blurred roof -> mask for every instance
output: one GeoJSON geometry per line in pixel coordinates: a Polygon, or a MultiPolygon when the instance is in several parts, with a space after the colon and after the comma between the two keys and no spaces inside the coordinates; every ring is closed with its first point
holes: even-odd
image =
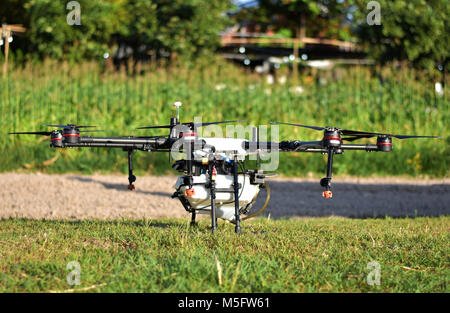
{"type": "Polygon", "coordinates": [[[259,2],[258,0],[233,0],[233,5],[234,3],[237,7],[238,5],[238,10],[242,8],[258,6],[259,2]]]}

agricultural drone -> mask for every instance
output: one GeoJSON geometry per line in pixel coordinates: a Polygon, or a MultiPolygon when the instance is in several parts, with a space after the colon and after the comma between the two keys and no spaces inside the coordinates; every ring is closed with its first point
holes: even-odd
{"type": "Polygon", "coordinates": [[[132,153],[137,150],[152,152],[169,152],[172,161],[172,151],[181,151],[182,157],[172,162],[172,168],[181,173],[176,182],[173,198],[178,198],[185,209],[192,214],[191,225],[195,225],[196,214],[210,214],[212,233],[217,230],[217,217],[235,223],[236,234],[241,232],[240,222],[261,213],[267,205],[270,197],[270,189],[264,180],[275,174],[259,169],[259,156],[265,153],[280,152],[314,152],[328,155],[326,176],[320,180],[320,185],[324,188],[323,197],[332,198],[331,184],[334,155],[341,154],[346,150],[360,150],[368,152],[392,152],[392,138],[402,139],[417,138],[441,138],[434,136],[396,135],[391,134],[350,130],[333,127],[322,127],[276,122],[269,123],[307,128],[323,132],[323,137],[317,141],[259,141],[258,128],[253,128],[252,139],[201,137],[197,136],[197,129],[204,126],[218,124],[242,122],[243,121],[227,121],[204,123],[180,122],[179,113],[180,102],[175,102],[177,117],[171,118],[169,125],[145,126],[137,129],[169,129],[169,134],[165,136],[96,137],[82,136],[84,132],[92,132],[100,130],[84,130],[95,126],[69,124],[65,125],[42,125],[46,127],[59,128],[51,131],[23,132],[14,132],[9,134],[29,134],[50,136],[50,148],[88,147],[120,148],[128,153],[128,189],[133,191],[136,178],[133,174],[132,153]],[[267,188],[267,199],[262,208],[254,214],[248,215],[261,188],[267,188]],[[244,162],[249,155],[257,156],[257,165],[255,169],[246,169],[244,162]],[[361,144],[343,143],[371,137],[377,137],[376,144],[361,144]]]}

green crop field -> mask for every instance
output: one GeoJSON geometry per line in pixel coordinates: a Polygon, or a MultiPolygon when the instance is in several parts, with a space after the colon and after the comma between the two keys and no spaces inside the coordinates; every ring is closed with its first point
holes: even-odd
{"type": "Polygon", "coordinates": [[[449,292],[450,267],[449,258],[449,217],[436,218],[376,219],[355,220],[340,218],[329,218],[286,220],[271,220],[259,219],[244,223],[243,235],[235,236],[233,225],[221,222],[217,233],[212,237],[206,220],[202,220],[197,228],[190,228],[187,220],[173,219],[158,220],[74,221],[63,221],[8,219],[0,221],[0,292],[227,292],[449,292]],[[78,262],[79,285],[68,285],[67,277],[75,281],[74,267],[66,267],[70,262],[78,262]],[[377,279],[374,271],[379,268],[379,285],[366,283],[377,279]]]}
{"type": "MultiPolygon", "coordinates": [[[[184,102],[181,112],[182,121],[191,121],[196,115],[204,121],[235,119],[245,119],[245,125],[267,125],[270,120],[327,126],[331,125],[349,129],[407,134],[442,135],[442,140],[395,140],[394,152],[389,154],[357,152],[350,152],[336,158],[335,173],[349,175],[423,175],[435,177],[448,176],[449,141],[447,128],[449,119],[448,87],[444,96],[436,96],[432,80],[423,78],[421,72],[406,69],[400,70],[387,67],[382,70],[383,80],[364,67],[340,68],[330,73],[304,73],[295,81],[287,80],[286,84],[269,85],[264,78],[219,61],[213,66],[183,66],[154,69],[135,77],[110,72],[102,73],[97,65],[89,63],[78,65],[48,62],[42,65],[27,65],[23,68],[14,69],[7,78],[1,79],[0,112],[2,118],[0,148],[0,171],[39,171],[51,173],[70,172],[122,172],[126,170],[126,155],[120,150],[111,151],[90,149],[55,151],[48,148],[48,144],[31,136],[6,136],[7,132],[41,130],[43,124],[62,123],[77,123],[98,125],[100,129],[112,129],[107,135],[156,135],[165,133],[157,130],[134,130],[138,126],[166,124],[175,113],[171,104],[177,100],[184,102]]],[[[323,173],[325,165],[323,158],[314,154],[283,154],[278,171],[286,175],[303,175],[309,173],[323,173]]],[[[168,172],[168,155],[139,153],[136,159],[138,173],[162,174],[168,172]]],[[[318,140],[322,134],[311,130],[280,126],[280,139],[318,140]]]]}

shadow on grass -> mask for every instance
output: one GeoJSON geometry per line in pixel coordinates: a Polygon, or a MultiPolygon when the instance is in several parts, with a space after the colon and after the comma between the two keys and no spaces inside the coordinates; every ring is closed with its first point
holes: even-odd
{"type": "MultiPolygon", "coordinates": [[[[423,185],[405,184],[393,184],[347,183],[333,182],[333,199],[326,199],[322,198],[322,188],[318,182],[276,181],[267,180],[271,190],[271,198],[268,206],[262,216],[269,216],[274,219],[297,217],[320,217],[335,216],[353,218],[413,217],[450,215],[450,184],[423,185]]],[[[128,192],[125,184],[118,184],[105,182],[100,179],[81,176],[73,176],[69,178],[88,183],[101,183],[105,188],[128,192]]],[[[172,193],[168,192],[157,192],[136,190],[135,193],[148,195],[163,196],[169,199],[172,193]]],[[[252,212],[258,210],[264,204],[266,192],[262,190],[256,203],[253,207],[252,212]]]]}
{"type": "Polygon", "coordinates": [[[64,220],[56,219],[47,219],[15,218],[9,217],[11,218],[4,218],[0,219],[0,221],[15,220],[19,222],[39,223],[42,222],[49,224],[57,225],[64,224],[72,226],[77,226],[89,224],[95,225],[108,226],[119,226],[121,225],[137,227],[152,227],[166,229],[175,227],[182,228],[186,227],[186,223],[180,219],[176,219],[172,218],[161,221],[164,219],[155,220],[147,219],[145,220],[141,219],[137,220],[129,219],[104,220],[88,219],[75,219],[71,220],[63,219],[64,220]]]}
{"type": "MultiPolygon", "coordinates": [[[[69,179],[76,180],[81,182],[92,183],[98,183],[102,185],[106,188],[124,192],[131,192],[127,189],[127,185],[126,183],[122,184],[106,182],[88,177],[82,176],[70,176],[69,179]]],[[[132,191],[139,194],[151,195],[169,197],[171,197],[173,193],[149,191],[136,190],[136,189],[132,191]]]]}
{"type": "MultiPolygon", "coordinates": [[[[267,217],[269,213],[271,218],[296,217],[316,217],[337,216],[353,218],[401,217],[438,216],[450,214],[450,185],[446,184],[424,185],[402,184],[371,184],[345,183],[333,182],[333,199],[326,199],[321,196],[323,189],[317,182],[273,181],[268,180],[271,191],[271,197],[270,202],[264,214],[267,217]]],[[[261,207],[265,200],[266,191],[262,191],[254,207],[257,209],[261,207]]]]}

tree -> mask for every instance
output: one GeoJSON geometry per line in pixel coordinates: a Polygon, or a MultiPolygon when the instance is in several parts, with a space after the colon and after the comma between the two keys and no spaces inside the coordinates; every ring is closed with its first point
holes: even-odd
{"type": "Polygon", "coordinates": [[[31,43],[31,51],[36,52],[42,57],[47,56],[58,59],[66,59],[79,60],[82,58],[90,58],[97,57],[103,54],[108,45],[111,34],[116,30],[117,24],[115,23],[114,14],[116,10],[115,6],[110,2],[98,0],[79,0],[81,17],[81,25],[70,25],[68,22],[68,15],[72,10],[66,6],[69,1],[40,0],[30,0],[24,4],[24,8],[29,17],[29,29],[27,35],[31,43]]]}
{"type": "Polygon", "coordinates": [[[164,49],[183,56],[194,57],[204,52],[210,52],[217,48],[219,44],[219,33],[230,22],[224,14],[231,4],[229,1],[217,0],[157,0],[149,1],[129,0],[124,3],[122,8],[126,11],[124,24],[119,30],[118,34],[120,38],[134,45],[143,44],[155,49],[164,49]]]}
{"type": "Polygon", "coordinates": [[[367,14],[371,11],[367,9],[368,0],[357,0],[353,3],[358,9],[355,13],[356,23],[361,41],[366,44],[367,53],[382,62],[394,60],[404,60],[412,62],[416,66],[431,69],[437,65],[448,65],[450,41],[448,17],[450,13],[450,6],[447,0],[398,0],[394,1],[384,0],[378,0],[381,11],[381,25],[367,25],[367,14]]]}
{"type": "Polygon", "coordinates": [[[231,7],[231,1],[225,0],[79,0],[81,16],[81,25],[69,25],[68,16],[72,10],[66,6],[71,0],[11,0],[9,4],[0,8],[0,18],[2,22],[17,23],[23,24],[29,29],[26,34],[28,45],[21,45],[25,52],[36,54],[43,58],[47,56],[57,59],[68,59],[79,60],[83,58],[92,58],[101,56],[114,42],[120,41],[136,49],[143,45],[151,49],[163,49],[183,56],[194,57],[214,50],[219,44],[219,32],[227,26],[230,21],[224,13],[231,7]]]}

